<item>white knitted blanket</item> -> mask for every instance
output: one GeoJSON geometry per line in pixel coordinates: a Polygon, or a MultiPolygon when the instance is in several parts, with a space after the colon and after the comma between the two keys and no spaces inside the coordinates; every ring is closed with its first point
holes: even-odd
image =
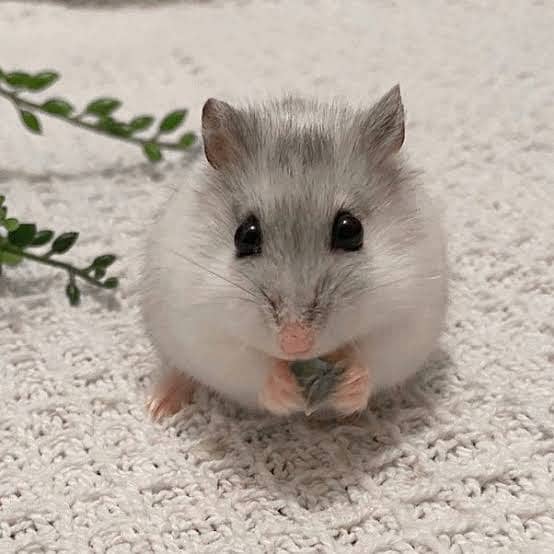
{"type": "Polygon", "coordinates": [[[37,138],[23,129],[11,105],[0,97],[0,189],[14,215],[60,231],[79,230],[82,237],[66,258],[82,262],[112,250],[121,257],[112,269],[122,280],[116,296],[83,287],[82,307],[70,309],[64,296],[65,274],[36,264],[4,269],[0,292],[0,552],[134,553],[171,552],[549,553],[554,552],[554,274],[554,167],[553,2],[434,0],[423,2],[299,0],[232,2],[150,1],[147,8],[134,1],[58,1],[0,3],[0,64],[5,70],[55,68],[64,76],[52,91],[81,105],[96,95],[114,95],[124,100],[123,114],[164,113],[176,107],[190,107],[189,128],[198,131],[201,105],[208,96],[252,98],[292,90],[371,101],[400,81],[408,116],[406,148],[426,170],[429,187],[445,204],[452,270],[452,303],[442,350],[427,371],[402,391],[376,399],[368,415],[353,422],[333,425],[252,417],[203,393],[182,414],[159,425],[150,422],[144,410],[145,396],[158,363],[141,326],[138,305],[138,256],[148,219],[172,187],[178,186],[186,162],[173,154],[166,163],[150,168],[137,148],[42,118],[44,135],[37,138]]]}

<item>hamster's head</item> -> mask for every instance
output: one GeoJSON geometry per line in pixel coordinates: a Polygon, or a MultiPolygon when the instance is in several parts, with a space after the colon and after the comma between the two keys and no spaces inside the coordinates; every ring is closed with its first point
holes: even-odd
{"type": "Polygon", "coordinates": [[[353,109],[338,103],[324,104],[290,97],[258,106],[238,108],[211,98],[203,107],[202,124],[205,158],[201,177],[196,185],[194,206],[195,262],[205,269],[204,301],[222,309],[217,322],[244,344],[278,358],[295,359],[322,356],[351,343],[401,309],[418,261],[411,250],[420,227],[414,196],[413,175],[402,163],[399,152],[404,140],[404,113],[398,85],[370,109],[353,109]]]}

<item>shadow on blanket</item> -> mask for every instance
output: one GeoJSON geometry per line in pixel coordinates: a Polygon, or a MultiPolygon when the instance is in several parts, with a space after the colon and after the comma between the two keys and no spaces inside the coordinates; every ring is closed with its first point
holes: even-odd
{"type": "Polygon", "coordinates": [[[198,395],[196,409],[194,403],[173,421],[177,435],[182,434],[195,443],[190,452],[191,458],[210,465],[229,467],[235,481],[240,475],[240,482],[218,483],[224,493],[225,487],[242,488],[254,494],[268,495],[286,502],[292,501],[307,511],[318,511],[353,501],[354,496],[380,494],[379,487],[388,480],[426,471],[418,457],[419,444],[424,436],[441,417],[441,400],[452,396],[461,382],[449,354],[441,350],[432,357],[423,371],[401,388],[376,395],[367,412],[355,419],[339,422],[308,420],[302,416],[285,420],[250,414],[217,399],[213,395],[203,392],[198,395]],[[198,415],[198,403],[203,406],[202,415],[210,419],[210,428],[222,429],[220,433],[207,437],[201,432],[202,428],[185,424],[186,418],[198,415]],[[197,441],[190,433],[194,428],[200,431],[197,441]]]}

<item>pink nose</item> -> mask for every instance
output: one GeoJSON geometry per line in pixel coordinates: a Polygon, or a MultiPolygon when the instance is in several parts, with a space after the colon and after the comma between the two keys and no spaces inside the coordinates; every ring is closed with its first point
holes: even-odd
{"type": "Polygon", "coordinates": [[[312,329],[300,323],[289,323],[284,325],[280,333],[280,346],[284,353],[289,355],[302,354],[308,352],[312,347],[314,343],[314,333],[312,329]]]}

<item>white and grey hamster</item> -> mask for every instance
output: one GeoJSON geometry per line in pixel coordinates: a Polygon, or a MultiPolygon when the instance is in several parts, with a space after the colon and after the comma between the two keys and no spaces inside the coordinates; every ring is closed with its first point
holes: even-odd
{"type": "Polygon", "coordinates": [[[395,86],[372,107],[359,110],[337,102],[325,103],[293,97],[246,107],[233,107],[223,101],[208,99],[201,114],[205,155],[190,168],[152,228],[147,249],[143,310],[147,328],[167,370],[149,406],[155,416],[173,413],[190,395],[191,387],[198,382],[243,405],[265,409],[282,415],[304,410],[304,401],[287,366],[291,360],[340,355],[348,360],[348,373],[333,395],[332,405],[340,415],[363,411],[373,391],[398,384],[416,372],[434,348],[442,328],[447,302],[445,239],[438,216],[416,172],[407,165],[400,151],[404,138],[404,113],[399,86],[395,86]]]}

